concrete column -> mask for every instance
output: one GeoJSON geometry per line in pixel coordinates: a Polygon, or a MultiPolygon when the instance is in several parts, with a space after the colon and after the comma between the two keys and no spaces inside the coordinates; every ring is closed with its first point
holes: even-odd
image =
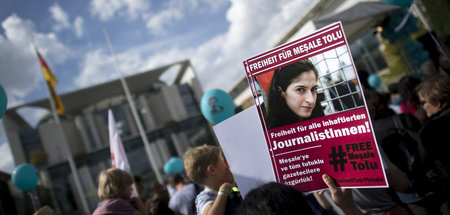
{"type": "Polygon", "coordinates": [[[156,143],[157,142],[153,142],[151,143],[150,144],[150,149],[155,158],[156,165],[158,168],[158,169],[162,168],[164,164],[161,157],[161,152],[160,154],[159,149],[156,143]]]}
{"type": "Polygon", "coordinates": [[[141,114],[143,118],[143,121],[146,127],[146,130],[149,131],[156,129],[156,125],[155,120],[150,109],[145,95],[140,95],[137,100],[140,108],[139,109],[141,114]]]}
{"type": "Polygon", "coordinates": [[[156,146],[157,144],[161,157],[161,161],[162,159],[163,164],[169,160],[171,156],[170,157],[170,152],[168,147],[167,145],[167,141],[165,139],[161,138],[160,138],[156,140],[156,146]]]}
{"type": "Polygon", "coordinates": [[[163,95],[163,97],[167,104],[168,111],[172,117],[172,119],[176,121],[180,121],[187,118],[188,114],[183,102],[177,86],[176,85],[174,86],[164,86],[161,91],[163,95]]]}
{"type": "Polygon", "coordinates": [[[178,157],[180,157],[180,159],[189,148],[189,142],[184,132],[180,131],[182,132],[176,133],[171,133],[171,138],[174,144],[178,157]]]}
{"type": "Polygon", "coordinates": [[[77,128],[80,132],[83,142],[84,145],[87,153],[88,153],[94,150],[91,145],[88,136],[85,126],[83,122],[83,117],[78,115],[79,116],[76,116],[74,120],[77,128]]]}
{"type": "Polygon", "coordinates": [[[129,105],[123,105],[122,107],[124,114],[126,122],[130,130],[130,136],[133,137],[138,136],[139,134],[137,126],[129,105]]]}
{"type": "Polygon", "coordinates": [[[103,147],[107,145],[109,145],[109,137],[107,121],[102,117],[103,116],[98,115],[96,116],[95,117],[95,121],[97,126],[97,130],[99,135],[101,139],[100,143],[101,145],[99,146],[103,147]]]}
{"type": "Polygon", "coordinates": [[[94,144],[96,148],[97,149],[101,148],[102,144],[101,138],[92,113],[89,113],[85,115],[89,126],[88,130],[89,129],[94,140],[94,144]]]}

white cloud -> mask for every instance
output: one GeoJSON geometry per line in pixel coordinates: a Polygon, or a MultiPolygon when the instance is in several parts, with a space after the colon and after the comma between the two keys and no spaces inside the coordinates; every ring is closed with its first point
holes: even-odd
{"type": "MultiPolygon", "coordinates": [[[[227,19],[230,23],[228,32],[210,39],[198,47],[181,50],[174,48],[161,52],[149,57],[145,67],[150,68],[161,66],[161,62],[171,63],[185,58],[190,59],[196,70],[202,84],[204,90],[215,88],[219,88],[228,91],[244,74],[243,61],[273,47],[278,40],[286,33],[289,28],[308,6],[309,1],[279,1],[275,2],[268,0],[262,1],[258,0],[250,1],[231,0],[231,8],[227,12],[227,19]]],[[[160,27],[164,25],[162,17],[160,27]]]]}
{"type": "Polygon", "coordinates": [[[122,6],[122,1],[118,0],[92,0],[90,4],[91,9],[90,10],[92,15],[97,15],[102,20],[109,20],[123,5],[122,6]]]}
{"type": "Polygon", "coordinates": [[[158,36],[165,35],[167,31],[166,28],[170,28],[171,26],[175,26],[176,22],[181,20],[185,17],[191,14],[206,13],[213,13],[223,6],[228,1],[220,0],[215,1],[207,0],[193,0],[185,1],[175,0],[171,0],[166,2],[164,9],[156,13],[147,13],[143,15],[143,19],[146,20],[146,26],[150,33],[158,36]]]}
{"type": "Polygon", "coordinates": [[[281,38],[288,29],[307,7],[308,1],[278,1],[274,2],[269,0],[260,1],[260,0],[249,1],[231,0],[232,5],[227,12],[227,19],[230,23],[229,29],[227,33],[207,43],[205,43],[197,51],[198,55],[193,60],[196,69],[204,89],[219,88],[228,91],[239,78],[245,75],[242,61],[246,59],[254,56],[273,47],[277,41],[281,38]]]}
{"type": "Polygon", "coordinates": [[[50,67],[54,64],[63,63],[69,57],[70,53],[65,45],[59,41],[55,34],[51,33],[46,34],[40,33],[34,31],[34,24],[30,21],[22,19],[14,14],[1,21],[1,25],[4,31],[4,35],[0,34],[0,65],[2,65],[0,84],[4,87],[8,96],[8,107],[11,107],[21,102],[23,97],[32,91],[40,87],[38,83],[42,80],[41,68],[39,64],[37,56],[32,47],[33,40],[38,47],[40,52],[44,57],[50,67]]]}
{"type": "Polygon", "coordinates": [[[182,50],[175,48],[171,48],[173,49],[166,50],[158,53],[147,58],[146,63],[142,66],[141,71],[144,70],[153,69],[162,66],[174,63],[175,62],[183,60],[190,59],[194,53],[194,49],[188,49],[182,50]]]}
{"type": "Polygon", "coordinates": [[[77,37],[80,38],[83,36],[83,31],[84,21],[82,17],[78,16],[77,16],[74,22],[74,31],[77,37]]]}
{"type": "Polygon", "coordinates": [[[56,24],[53,28],[54,28],[55,31],[60,31],[64,29],[69,28],[70,26],[69,18],[65,11],[60,7],[58,3],[56,3],[50,7],[49,10],[50,13],[52,18],[55,20],[56,24]]]}
{"type": "Polygon", "coordinates": [[[86,53],[84,60],[80,64],[81,72],[79,76],[75,80],[75,84],[80,87],[84,87],[104,82],[113,78],[117,78],[112,58],[106,54],[101,50],[99,49],[86,53]]]}
{"type": "Polygon", "coordinates": [[[123,17],[134,19],[140,15],[144,12],[149,8],[149,1],[145,0],[91,0],[90,5],[90,11],[92,15],[97,16],[102,20],[106,21],[110,19],[117,14],[123,17]]]}
{"type": "Polygon", "coordinates": [[[146,26],[149,30],[151,34],[156,35],[164,35],[166,32],[164,28],[165,26],[170,24],[177,20],[178,20],[182,19],[183,15],[179,8],[170,8],[165,10],[164,10],[157,14],[151,16],[147,21],[146,26]]]}
{"type": "MultiPolygon", "coordinates": [[[[227,19],[230,23],[228,32],[213,38],[196,47],[181,49],[172,46],[177,42],[166,41],[159,44],[154,41],[150,44],[141,45],[117,55],[122,68],[130,72],[136,72],[154,68],[172,63],[181,60],[190,59],[196,70],[204,90],[218,88],[228,91],[244,74],[243,60],[254,56],[273,47],[278,40],[284,35],[307,7],[310,2],[304,1],[280,1],[276,3],[270,0],[260,1],[245,1],[233,0],[227,14],[227,19]],[[148,50],[161,44],[166,44],[164,49],[148,57],[148,50]]],[[[83,74],[77,79],[79,84],[85,85],[93,80],[103,80],[107,77],[112,78],[117,78],[117,76],[110,76],[103,73],[114,70],[112,61],[99,58],[99,52],[91,56],[87,56],[82,67],[83,74]]],[[[154,24],[147,24],[163,31],[164,26],[171,22],[176,18],[184,16],[186,11],[176,9],[181,5],[172,6],[172,12],[166,10],[149,19],[154,24]],[[178,11],[176,17],[173,11],[178,11]]],[[[178,40],[181,38],[175,37],[171,40],[178,40]]]]}
{"type": "Polygon", "coordinates": [[[125,4],[127,8],[127,12],[126,14],[132,18],[136,18],[139,13],[139,15],[142,13],[146,11],[149,7],[149,2],[151,1],[145,0],[124,0],[124,6],[125,4]]]}
{"type": "MultiPolygon", "coordinates": [[[[83,60],[79,65],[81,71],[80,75],[75,79],[75,84],[80,87],[84,87],[93,85],[108,81],[119,78],[119,74],[117,71],[113,58],[110,54],[103,50],[99,49],[87,52],[83,60]]],[[[152,69],[156,67],[146,67],[145,64],[146,60],[142,59],[144,49],[137,50],[135,49],[130,49],[123,53],[117,54],[117,62],[119,66],[120,71],[124,77],[125,76],[140,72],[146,69],[152,69]]],[[[164,60],[166,61],[159,61],[158,66],[162,65],[166,62],[174,62],[169,59],[164,60]]]]}
{"type": "Polygon", "coordinates": [[[24,43],[24,41],[28,41],[28,44],[32,41],[33,37],[34,25],[31,21],[27,20],[23,20],[15,14],[13,14],[5,19],[1,24],[5,32],[6,39],[10,42],[15,45],[20,45],[24,43]]]}
{"type": "Polygon", "coordinates": [[[38,81],[38,74],[34,70],[39,67],[36,57],[32,55],[31,42],[33,31],[33,25],[31,22],[22,20],[16,15],[12,15],[1,23],[6,37],[0,34],[0,60],[0,65],[2,65],[2,70],[0,71],[1,77],[0,82],[6,91],[8,98],[8,107],[17,104],[19,98],[21,98],[28,94],[34,88],[38,81]]]}
{"type": "Polygon", "coordinates": [[[224,0],[191,0],[190,3],[191,1],[190,5],[195,5],[191,2],[194,2],[199,1],[206,5],[205,10],[209,10],[213,12],[217,11],[219,9],[225,5],[225,4],[229,2],[230,1],[224,0]]]}
{"type": "Polygon", "coordinates": [[[53,27],[54,32],[59,32],[66,29],[72,29],[75,34],[77,38],[81,38],[83,35],[83,31],[84,21],[82,17],[81,16],[77,16],[74,21],[73,25],[70,23],[69,16],[61,7],[58,3],[54,3],[49,9],[49,13],[50,12],[52,18],[56,23],[53,27]]]}

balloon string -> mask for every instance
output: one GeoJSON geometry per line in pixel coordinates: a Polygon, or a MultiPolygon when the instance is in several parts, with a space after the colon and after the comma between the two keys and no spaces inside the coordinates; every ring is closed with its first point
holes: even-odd
{"type": "Polygon", "coordinates": [[[39,208],[39,203],[38,203],[36,195],[31,191],[27,192],[27,193],[29,196],[31,200],[33,205],[34,211],[37,211],[39,208]]]}

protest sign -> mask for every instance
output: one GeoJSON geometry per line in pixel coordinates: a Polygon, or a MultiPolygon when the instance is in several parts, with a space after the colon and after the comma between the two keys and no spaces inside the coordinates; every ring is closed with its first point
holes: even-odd
{"type": "Polygon", "coordinates": [[[244,61],[245,70],[258,112],[266,142],[266,149],[269,153],[275,178],[279,182],[294,186],[303,192],[309,192],[327,188],[320,177],[325,173],[331,175],[341,187],[387,187],[387,181],[367,109],[365,104],[362,90],[341,23],[337,22],[318,30],[310,35],[280,46],[244,61]]]}
{"type": "Polygon", "coordinates": [[[270,182],[276,181],[274,174],[272,170],[272,166],[267,148],[265,146],[265,141],[256,107],[254,105],[238,113],[213,127],[214,131],[223,151],[235,180],[243,198],[252,189],[260,185],[270,182]]]}

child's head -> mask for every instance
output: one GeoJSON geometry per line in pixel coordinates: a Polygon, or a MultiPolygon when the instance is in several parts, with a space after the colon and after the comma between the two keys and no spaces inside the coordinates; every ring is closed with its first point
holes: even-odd
{"type": "MultiPolygon", "coordinates": [[[[189,149],[184,155],[184,163],[187,175],[190,179],[196,183],[201,184],[205,184],[206,180],[209,175],[209,172],[211,172],[211,168],[215,168],[216,171],[224,171],[218,174],[229,175],[233,181],[232,176],[225,164],[223,160],[222,153],[219,147],[215,146],[208,145],[204,145],[193,148],[189,149]]],[[[228,182],[227,177],[223,178],[224,182],[228,182]]]]}
{"type": "Polygon", "coordinates": [[[121,198],[128,199],[131,195],[131,186],[133,183],[133,177],[127,172],[120,169],[114,168],[109,168],[111,169],[104,170],[100,173],[99,177],[98,194],[100,201],[107,199],[114,198],[121,198]]]}

